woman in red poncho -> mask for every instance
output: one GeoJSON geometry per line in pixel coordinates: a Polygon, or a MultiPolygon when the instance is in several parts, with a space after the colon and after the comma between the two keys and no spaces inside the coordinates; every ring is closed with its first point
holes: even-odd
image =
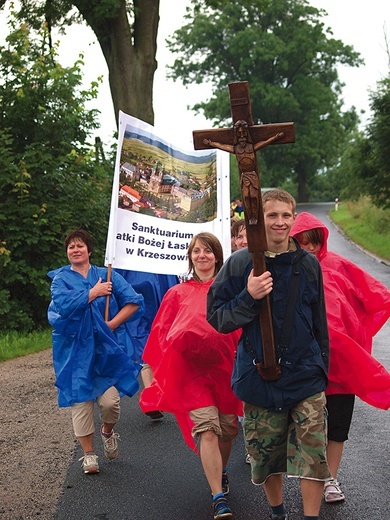
{"type": "Polygon", "coordinates": [[[206,322],[206,302],[208,289],[223,263],[223,254],[220,242],[212,233],[203,232],[193,237],[188,249],[189,273],[192,279],[170,288],[164,297],[153,323],[143,356],[144,361],[151,366],[154,376],[152,384],[141,392],[140,405],[144,412],[159,410],[174,413],[187,445],[197,451],[194,438],[199,438],[199,451],[204,471],[213,495],[214,518],[233,518],[225,497],[229,491],[226,469],[233,441],[238,432],[237,416],[243,416],[242,403],[235,396],[231,388],[231,376],[236,348],[241,330],[228,334],[219,333],[206,322]]]}
{"type": "Polygon", "coordinates": [[[390,316],[390,291],[380,282],[348,259],[327,250],[328,228],[311,213],[302,212],[297,217],[291,229],[291,236],[295,237],[303,248],[316,255],[322,266],[330,343],[329,383],[326,391],[328,414],[328,440],[327,457],[333,480],[325,484],[324,494],[326,503],[343,501],[345,497],[337,480],[337,474],[342,455],[345,440],[347,440],[353,412],[355,395],[372,406],[386,410],[390,407],[390,373],[371,355],[373,338],[390,316]]]}

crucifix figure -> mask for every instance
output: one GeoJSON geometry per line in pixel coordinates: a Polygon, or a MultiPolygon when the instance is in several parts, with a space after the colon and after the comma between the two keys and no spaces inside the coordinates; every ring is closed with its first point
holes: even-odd
{"type": "MultiPolygon", "coordinates": [[[[228,84],[229,90],[233,127],[224,129],[199,130],[193,132],[194,149],[216,148],[235,154],[238,165],[247,235],[248,249],[252,256],[254,275],[258,276],[266,270],[264,254],[267,250],[267,244],[261,194],[261,188],[257,162],[256,152],[269,145],[291,143],[295,141],[293,123],[284,123],[253,125],[248,82],[237,82],[228,84]]],[[[276,380],[280,374],[280,368],[278,363],[274,344],[272,318],[270,308],[269,297],[266,297],[259,314],[263,348],[263,357],[264,361],[258,369],[260,374],[265,380],[276,380]]]]}
{"type": "Polygon", "coordinates": [[[234,125],[234,140],[233,145],[220,143],[207,138],[203,139],[203,144],[235,154],[237,160],[241,178],[241,188],[244,205],[244,209],[249,225],[256,225],[258,222],[259,202],[261,197],[259,176],[256,170],[256,152],[261,149],[284,136],[284,132],[279,132],[265,140],[253,144],[247,122],[243,120],[238,120],[234,125]]]}

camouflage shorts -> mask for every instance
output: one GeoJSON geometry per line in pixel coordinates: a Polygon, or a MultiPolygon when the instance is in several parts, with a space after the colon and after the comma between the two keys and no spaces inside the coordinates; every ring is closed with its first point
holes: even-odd
{"type": "Polygon", "coordinates": [[[272,411],[246,403],[244,407],[245,414],[244,425],[246,444],[247,450],[251,457],[252,480],[254,484],[262,484],[270,474],[286,473],[290,476],[321,480],[327,480],[331,477],[326,458],[327,428],[326,396],[321,392],[307,398],[288,410],[279,412],[272,411]]]}

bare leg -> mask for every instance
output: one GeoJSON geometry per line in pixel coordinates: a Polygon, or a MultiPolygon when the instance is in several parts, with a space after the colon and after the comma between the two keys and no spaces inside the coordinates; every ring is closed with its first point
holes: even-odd
{"type": "Polygon", "coordinates": [[[93,438],[94,434],[92,433],[86,436],[78,437],[77,438],[81,445],[84,454],[94,452],[93,445],[93,438]]]}
{"type": "Polygon", "coordinates": [[[337,480],[337,475],[343,452],[344,442],[338,442],[329,440],[327,448],[327,460],[330,471],[333,478],[337,480]]]}
{"type": "Polygon", "coordinates": [[[230,440],[222,440],[222,439],[218,437],[218,444],[222,459],[222,469],[226,468],[230,457],[232,446],[232,441],[230,440]]]}
{"type": "Polygon", "coordinates": [[[151,367],[148,365],[144,365],[144,366],[141,371],[141,377],[144,387],[146,388],[150,386],[152,382],[153,378],[153,373],[151,367]]]}
{"type": "Polygon", "coordinates": [[[103,422],[103,426],[102,431],[103,433],[108,434],[112,433],[112,431],[115,425],[115,423],[109,423],[103,422]]]}
{"type": "MultiPolygon", "coordinates": [[[[219,445],[219,438],[212,430],[200,433],[200,455],[203,468],[212,493],[214,495],[222,492],[222,480],[223,456],[221,453],[219,445]]],[[[226,449],[223,457],[226,457],[226,449]]]]}
{"type": "Polygon", "coordinates": [[[268,501],[270,506],[273,507],[277,506],[283,503],[283,474],[276,474],[274,475],[270,475],[267,479],[263,485],[268,501]]]}
{"type": "Polygon", "coordinates": [[[318,516],[320,511],[324,487],[324,482],[315,480],[301,478],[300,483],[303,505],[304,515],[311,516],[318,516]]]}
{"type": "Polygon", "coordinates": [[[346,498],[340,487],[337,481],[337,477],[338,471],[342,456],[344,446],[344,442],[328,441],[327,452],[327,460],[328,464],[332,477],[334,480],[326,483],[324,489],[324,493],[325,501],[328,503],[342,502],[346,498]]]}

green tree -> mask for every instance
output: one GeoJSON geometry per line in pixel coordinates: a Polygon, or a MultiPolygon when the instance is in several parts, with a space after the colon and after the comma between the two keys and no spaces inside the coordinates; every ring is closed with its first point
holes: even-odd
{"type": "Polygon", "coordinates": [[[370,195],[374,204],[385,209],[390,208],[390,76],[378,82],[376,91],[371,94],[370,99],[371,101],[370,106],[373,114],[370,122],[368,126],[365,138],[360,141],[356,154],[355,168],[359,178],[364,187],[366,193],[370,195]]]}
{"type": "Polygon", "coordinates": [[[195,104],[192,108],[214,121],[214,125],[231,125],[227,83],[235,81],[249,81],[253,115],[256,123],[269,123],[291,121],[295,123],[296,141],[295,145],[269,146],[261,154],[259,161],[263,175],[262,185],[276,186],[293,181],[297,186],[296,196],[299,201],[307,201],[310,194],[310,186],[317,172],[335,163],[341,152],[346,135],[358,123],[355,109],[343,113],[341,95],[343,85],[338,77],[337,64],[357,66],[362,62],[352,48],[333,38],[329,29],[325,29],[322,19],[326,13],[309,5],[306,0],[193,0],[191,8],[187,10],[185,25],[175,32],[169,43],[169,48],[177,56],[171,68],[171,78],[182,80],[183,84],[209,82],[212,94],[209,100],[195,104]]]}
{"type": "Polygon", "coordinates": [[[23,25],[17,28],[11,21],[11,30],[5,45],[0,47],[0,254],[0,330],[28,330],[46,325],[46,311],[49,298],[49,282],[46,272],[67,262],[62,243],[66,232],[75,227],[84,227],[95,237],[98,247],[96,252],[102,262],[110,199],[112,169],[96,161],[87,140],[91,131],[97,127],[96,112],[85,110],[85,103],[96,97],[97,83],[85,90],[81,88],[83,77],[80,60],[71,68],[63,68],[56,60],[55,50],[49,48],[47,30],[34,35],[23,25]]]}
{"type": "MultiPolygon", "coordinates": [[[[109,82],[116,120],[120,109],[121,110],[153,125],[154,121],[153,102],[153,78],[157,67],[156,56],[159,15],[159,0],[78,0],[74,2],[59,0],[20,0],[21,8],[18,16],[32,27],[38,29],[44,21],[50,34],[52,27],[59,27],[63,30],[72,23],[86,22],[94,32],[101,48],[109,70],[109,82]]],[[[5,5],[6,0],[0,0],[0,8],[5,5]]]]}
{"type": "Polygon", "coordinates": [[[356,130],[350,134],[349,139],[344,148],[339,161],[331,168],[324,172],[323,181],[318,187],[318,192],[328,192],[330,195],[327,200],[331,200],[337,197],[340,200],[357,200],[363,195],[367,193],[363,182],[359,175],[359,165],[361,161],[361,148],[365,139],[364,134],[361,130],[356,130]]]}

